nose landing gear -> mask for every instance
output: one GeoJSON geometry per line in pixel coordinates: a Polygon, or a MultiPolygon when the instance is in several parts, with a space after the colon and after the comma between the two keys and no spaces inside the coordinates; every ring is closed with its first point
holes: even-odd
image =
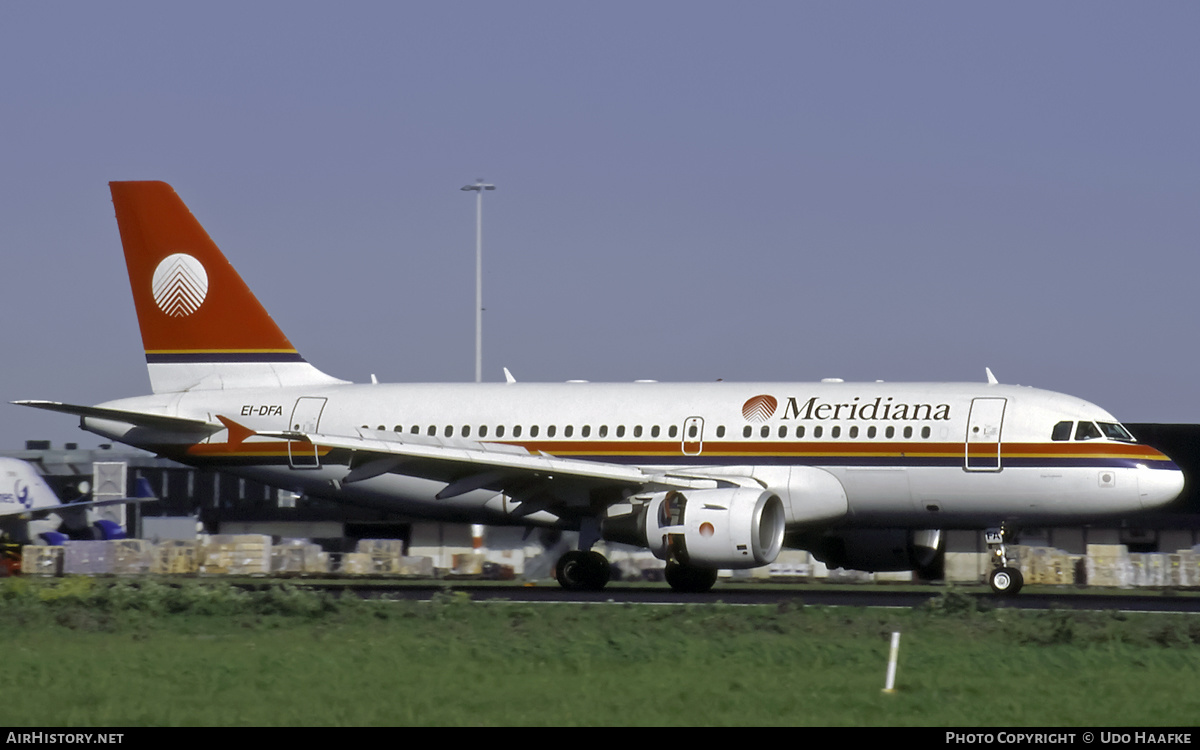
{"type": "Polygon", "coordinates": [[[985,531],[985,540],[991,552],[992,558],[992,569],[988,576],[988,582],[994,593],[1003,596],[1014,596],[1020,591],[1024,583],[1023,576],[1018,568],[1011,564],[1007,553],[1006,542],[1015,542],[1016,531],[1002,526],[1000,529],[989,529],[985,531]]]}

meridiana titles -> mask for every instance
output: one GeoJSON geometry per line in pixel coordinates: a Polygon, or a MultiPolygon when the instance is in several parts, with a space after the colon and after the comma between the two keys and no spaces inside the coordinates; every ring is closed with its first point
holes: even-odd
{"type": "Polygon", "coordinates": [[[923,403],[895,403],[892,397],[879,397],[864,401],[858,396],[848,403],[835,403],[823,402],[814,396],[801,404],[795,396],[787,398],[781,419],[824,420],[879,420],[950,421],[950,405],[946,403],[937,404],[923,403]]]}

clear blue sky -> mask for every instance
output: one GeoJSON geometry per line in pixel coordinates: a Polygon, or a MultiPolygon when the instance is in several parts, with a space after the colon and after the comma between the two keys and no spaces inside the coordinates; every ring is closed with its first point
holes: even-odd
{"type": "MultiPolygon", "coordinates": [[[[472,380],[474,371],[474,197],[458,189],[482,176],[499,187],[485,198],[485,379],[562,380],[979,380],[989,365],[1002,381],[1066,391],[1101,404],[1124,421],[1200,422],[1196,314],[1200,227],[1200,5],[1188,2],[859,2],[204,2],[53,2],[0,4],[0,250],[3,260],[0,397],[93,403],[149,391],[107,181],[157,178],[172,183],[308,360],[332,374],[353,380],[420,381],[472,380]]],[[[68,417],[0,405],[0,448],[18,448],[26,437],[97,443],[68,417]]]]}

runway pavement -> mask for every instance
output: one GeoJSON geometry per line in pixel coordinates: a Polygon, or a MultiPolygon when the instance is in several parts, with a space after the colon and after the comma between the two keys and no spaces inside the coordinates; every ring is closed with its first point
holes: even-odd
{"type": "Polygon", "coordinates": [[[480,601],[605,603],[667,605],[722,603],[728,605],[794,605],[848,607],[915,607],[951,591],[976,599],[979,606],[1030,609],[1115,610],[1135,612],[1200,612],[1200,591],[1137,591],[1041,587],[1008,597],[999,597],[982,587],[963,588],[867,585],[851,587],[718,585],[709,592],[701,594],[678,593],[663,584],[631,585],[612,585],[599,592],[569,592],[550,581],[537,584],[504,584],[460,580],[451,581],[392,584],[385,582],[330,584],[328,588],[337,588],[366,597],[426,600],[439,596],[458,594],[480,601]]]}

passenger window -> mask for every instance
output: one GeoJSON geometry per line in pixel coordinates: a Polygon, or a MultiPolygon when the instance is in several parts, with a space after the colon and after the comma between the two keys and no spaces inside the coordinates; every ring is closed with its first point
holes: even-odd
{"type": "Polygon", "coordinates": [[[626,428],[622,425],[618,425],[616,432],[616,436],[619,438],[623,438],[625,436],[625,432],[626,428]]]}
{"type": "Polygon", "coordinates": [[[1071,421],[1061,421],[1053,427],[1051,438],[1054,441],[1066,441],[1070,439],[1072,428],[1074,423],[1071,421]]]}
{"type": "Polygon", "coordinates": [[[761,429],[761,437],[765,438],[769,437],[769,427],[765,425],[761,429]]]}
{"type": "Polygon", "coordinates": [[[668,433],[670,438],[675,438],[678,434],[678,427],[675,425],[670,425],[668,433]]]}
{"type": "Polygon", "coordinates": [[[532,425],[530,433],[531,437],[535,438],[539,436],[539,425],[532,425]]]}
{"type": "Polygon", "coordinates": [[[831,430],[831,438],[840,438],[841,430],[840,426],[833,426],[831,430]]]}
{"type": "Polygon", "coordinates": [[[931,430],[929,426],[922,427],[921,436],[923,438],[929,438],[931,434],[931,430]]]}
{"type": "Polygon", "coordinates": [[[556,436],[556,425],[550,425],[547,429],[547,436],[551,438],[556,436]]]}
{"type": "Polygon", "coordinates": [[[905,426],[903,433],[903,438],[908,439],[912,437],[912,426],[905,426]]]}
{"type": "Polygon", "coordinates": [[[1102,436],[1099,430],[1092,422],[1082,421],[1078,423],[1075,435],[1075,440],[1079,441],[1086,440],[1097,439],[1102,436]]]}
{"type": "Polygon", "coordinates": [[[461,436],[465,438],[470,436],[470,427],[464,424],[461,428],[461,436]]]}
{"type": "Polygon", "coordinates": [[[690,425],[688,432],[688,437],[694,439],[697,434],[697,427],[694,425],[690,425]]]}
{"type": "Polygon", "coordinates": [[[849,437],[852,439],[857,438],[859,430],[857,426],[852,426],[849,430],[849,437]]]}
{"type": "Polygon", "coordinates": [[[743,429],[743,438],[750,438],[752,435],[752,426],[746,425],[743,429]]]}
{"type": "Polygon", "coordinates": [[[481,425],[478,429],[478,437],[483,438],[487,436],[488,429],[487,426],[481,425]]]}
{"type": "MultiPolygon", "coordinates": [[[[564,427],[564,437],[569,438],[573,436],[573,425],[568,425],[564,427]]],[[[553,427],[550,429],[553,430],[553,427]]]]}
{"type": "MultiPolygon", "coordinates": [[[[513,429],[513,438],[520,438],[522,433],[522,426],[516,425],[513,429]]],[[[536,430],[534,434],[536,437],[536,430]]]]}
{"type": "Polygon", "coordinates": [[[427,435],[432,437],[436,435],[436,427],[432,425],[430,425],[427,430],[427,435]]]}
{"type": "Polygon", "coordinates": [[[719,438],[723,438],[725,435],[725,425],[717,426],[716,435],[719,438]]]}
{"type": "Polygon", "coordinates": [[[496,427],[496,438],[500,438],[504,437],[505,432],[505,428],[502,424],[496,427]]]}
{"type": "Polygon", "coordinates": [[[867,437],[872,439],[876,437],[877,432],[877,428],[874,426],[870,426],[867,431],[867,437]]]}
{"type": "Polygon", "coordinates": [[[889,439],[893,438],[895,434],[895,430],[894,426],[887,426],[885,433],[885,437],[889,439]]]}
{"type": "Polygon", "coordinates": [[[778,432],[778,438],[787,438],[787,427],[780,425],[778,432]]]}
{"type": "Polygon", "coordinates": [[[584,425],[581,429],[581,436],[585,438],[590,437],[590,425],[584,425]]]}
{"type": "Polygon", "coordinates": [[[814,428],[814,438],[821,438],[823,434],[823,427],[819,425],[814,428]]]}
{"type": "Polygon", "coordinates": [[[643,430],[641,425],[634,426],[633,435],[636,438],[641,438],[643,430]]]}
{"type": "Polygon", "coordinates": [[[795,437],[799,439],[805,437],[805,427],[801,425],[796,427],[795,433],[795,437]]]}
{"type": "Polygon", "coordinates": [[[453,436],[453,426],[447,425],[444,430],[444,436],[448,438],[453,436]]]}
{"type": "Polygon", "coordinates": [[[651,438],[657,438],[660,433],[660,427],[656,425],[651,428],[651,438]]]}

